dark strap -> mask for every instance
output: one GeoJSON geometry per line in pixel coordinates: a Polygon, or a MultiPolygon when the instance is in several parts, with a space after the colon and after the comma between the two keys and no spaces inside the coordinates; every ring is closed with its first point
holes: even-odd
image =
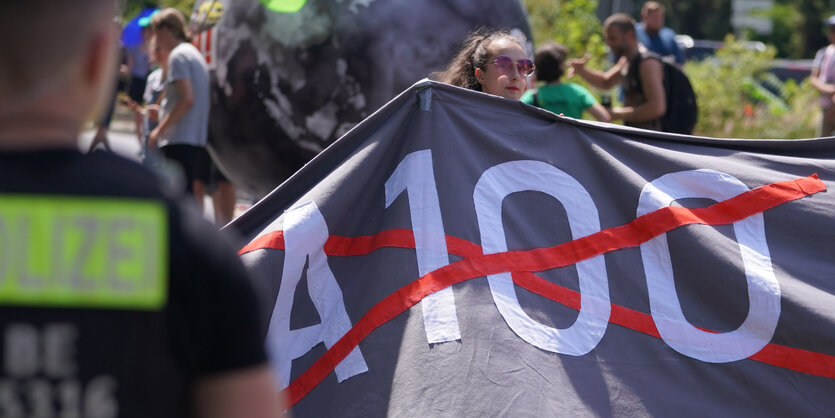
{"type": "Polygon", "coordinates": [[[624,81],[623,87],[625,92],[629,87],[629,80],[633,81],[635,88],[640,91],[645,100],[642,83],[639,71],[640,71],[640,64],[646,59],[658,59],[663,68],[664,62],[661,56],[650,51],[646,51],[639,54],[637,58],[629,64],[627,75],[624,81]]]}

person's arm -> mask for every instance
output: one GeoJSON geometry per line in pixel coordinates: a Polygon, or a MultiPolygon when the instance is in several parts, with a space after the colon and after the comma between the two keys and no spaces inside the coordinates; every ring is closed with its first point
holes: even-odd
{"type": "Polygon", "coordinates": [[[608,90],[618,85],[621,80],[621,71],[628,62],[624,56],[611,68],[605,72],[593,69],[587,68],[586,64],[590,58],[590,54],[580,59],[574,59],[569,61],[573,74],[579,75],[593,86],[599,89],[608,90]]]}
{"type": "Polygon", "coordinates": [[[646,101],[640,105],[627,107],[616,108],[612,109],[611,114],[613,119],[621,119],[625,121],[640,122],[648,121],[659,118],[666,113],[666,99],[663,87],[663,65],[658,59],[644,59],[640,64],[639,69],[639,73],[646,101]]]}
{"type": "MultiPolygon", "coordinates": [[[[163,117],[157,127],[149,134],[149,146],[154,147],[160,135],[181,120],[183,116],[187,113],[192,106],[194,102],[193,88],[189,79],[180,79],[174,81],[174,86],[177,90],[178,99],[170,113],[163,117]]],[[[171,86],[166,87],[171,89],[171,86]]]]}
{"type": "Polygon", "coordinates": [[[581,100],[585,107],[583,112],[589,112],[596,120],[604,122],[611,122],[611,116],[608,109],[598,102],[594,96],[586,89],[582,86],[571,84],[571,86],[576,86],[575,88],[581,100]]]}
{"type": "MultiPolygon", "coordinates": [[[[161,92],[155,96],[157,96],[155,101],[149,99],[145,106],[146,113],[150,122],[158,124],[159,120],[159,111],[161,104],[162,99],[165,94],[165,88],[163,87],[161,92]]],[[[159,74],[155,84],[160,83],[165,79],[165,71],[159,74]]],[[[155,86],[152,88],[158,88],[162,86],[155,86]]],[[[153,94],[148,97],[152,98],[153,94]]]]}
{"type": "Polygon", "coordinates": [[[835,84],[831,84],[827,83],[820,79],[820,68],[816,67],[811,70],[811,72],[809,80],[811,85],[821,93],[828,95],[835,95],[835,84]]]}
{"type": "Polygon", "coordinates": [[[256,368],[231,372],[215,376],[202,378],[197,381],[194,393],[194,408],[197,417],[206,418],[233,418],[237,417],[260,418],[274,418],[280,416],[284,408],[281,396],[275,384],[272,372],[268,366],[264,365],[256,368]]]}
{"type": "Polygon", "coordinates": [[[145,112],[143,107],[129,97],[125,97],[121,98],[121,100],[126,106],[136,114],[141,115],[139,116],[144,115],[145,112]]]}
{"type": "Polygon", "coordinates": [[[586,109],[590,113],[599,121],[604,122],[610,122],[612,118],[608,110],[603,106],[599,103],[595,103],[586,109]]]}

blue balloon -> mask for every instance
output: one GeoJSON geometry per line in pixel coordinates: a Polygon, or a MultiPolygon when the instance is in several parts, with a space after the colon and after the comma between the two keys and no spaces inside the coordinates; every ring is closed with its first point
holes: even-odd
{"type": "Polygon", "coordinates": [[[149,17],[159,9],[155,8],[146,8],[140,12],[140,13],[124,26],[121,36],[122,44],[126,47],[137,45],[142,43],[142,29],[143,25],[141,23],[147,23],[149,17]]]}

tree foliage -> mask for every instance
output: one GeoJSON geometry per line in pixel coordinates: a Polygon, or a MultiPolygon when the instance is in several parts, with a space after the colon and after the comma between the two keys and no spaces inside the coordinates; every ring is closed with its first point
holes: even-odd
{"type": "MultiPolygon", "coordinates": [[[[807,80],[799,84],[777,80],[767,72],[775,55],[798,57],[807,55],[824,44],[814,34],[823,37],[822,21],[830,2],[826,0],[777,0],[775,7],[770,13],[774,18],[775,30],[773,37],[762,39],[773,45],[764,52],[749,50],[730,34],[725,40],[725,45],[714,57],[699,62],[690,60],[684,67],[698,96],[700,117],[695,134],[714,137],[756,138],[813,138],[819,110],[816,102],[817,94],[807,80]],[[782,51],[799,51],[792,54],[782,51]]],[[[598,0],[522,0],[528,12],[535,45],[551,40],[567,45],[572,57],[580,57],[588,53],[592,58],[589,65],[593,68],[607,68],[610,64],[602,37],[602,26],[596,14],[598,0]]],[[[730,30],[730,0],[695,0],[686,2],[663,1],[668,9],[668,24],[679,32],[689,34],[695,38],[722,39],[730,30]]],[[[128,21],[146,7],[175,7],[189,17],[195,0],[124,0],[123,19],[128,21]]],[[[571,81],[583,83],[578,77],[571,81]]]]}
{"type": "Polygon", "coordinates": [[[595,13],[597,1],[591,1],[587,0],[575,1],[564,1],[560,2],[567,20],[561,26],[562,29],[556,38],[559,41],[572,48],[577,47],[574,50],[578,52],[583,51],[594,54],[600,54],[605,52],[603,40],[601,34],[601,27],[595,13]]]}
{"type": "Polygon", "coordinates": [[[156,7],[161,8],[173,7],[183,12],[186,17],[190,16],[195,3],[195,0],[123,0],[123,9],[122,16],[123,22],[128,22],[142,11],[143,9],[156,7]]]}
{"type": "MultiPolygon", "coordinates": [[[[824,31],[823,19],[831,15],[835,9],[835,2],[828,0],[776,0],[771,9],[757,14],[773,21],[773,33],[766,35],[758,34],[750,30],[737,31],[737,36],[752,40],[757,40],[777,47],[777,57],[794,59],[811,58],[817,49],[828,43],[824,31]]],[[[735,32],[731,26],[732,0],[699,0],[683,1],[661,0],[667,9],[667,24],[679,33],[688,35],[696,39],[705,39],[722,40],[727,34],[735,32]]]]}
{"type": "Polygon", "coordinates": [[[777,50],[771,46],[765,51],[758,51],[745,48],[745,44],[728,34],[723,48],[714,57],[699,61],[687,62],[684,67],[698,97],[699,119],[695,134],[713,137],[776,139],[805,138],[814,137],[816,121],[819,113],[816,103],[817,94],[806,79],[799,85],[792,80],[782,82],[768,72],[777,50]]]}
{"type": "Polygon", "coordinates": [[[760,16],[771,19],[773,26],[772,34],[758,34],[751,30],[741,31],[741,35],[749,39],[756,40],[773,45],[777,48],[777,57],[796,59],[812,58],[818,49],[828,44],[825,31],[824,19],[831,15],[835,2],[827,0],[776,0],[771,9],[756,13],[760,16]]]}
{"type": "MultiPolygon", "coordinates": [[[[731,21],[731,0],[699,0],[681,1],[663,0],[659,2],[664,4],[666,9],[666,24],[678,33],[686,34],[695,39],[711,39],[718,40],[723,39],[725,35],[732,32],[731,21]]],[[[640,20],[640,5],[644,2],[636,0],[637,9],[635,17],[640,20]]]]}
{"type": "Polygon", "coordinates": [[[547,41],[556,41],[566,46],[569,50],[572,57],[581,57],[587,53],[592,55],[591,65],[599,67],[605,63],[607,50],[602,38],[602,26],[596,15],[596,11],[598,4],[598,0],[523,0],[528,12],[535,45],[541,44],[547,41]]]}
{"type": "MultiPolygon", "coordinates": [[[[605,68],[610,65],[607,54],[608,49],[602,38],[602,26],[596,14],[598,0],[523,0],[527,9],[535,46],[551,41],[559,42],[567,47],[571,58],[579,58],[587,54],[592,55],[588,65],[593,68],[605,68]]],[[[594,91],[584,80],[576,77],[570,81],[581,84],[594,91]]]]}
{"type": "MultiPolygon", "coordinates": [[[[819,112],[816,102],[817,94],[807,80],[799,84],[792,81],[782,82],[768,72],[778,51],[774,46],[762,51],[746,49],[744,43],[729,35],[725,40],[725,46],[713,57],[700,61],[688,61],[684,67],[698,96],[700,118],[694,134],[713,137],[756,138],[813,138],[819,112]]],[[[524,0],[529,16],[535,43],[540,44],[548,40],[554,40],[567,45],[575,58],[589,52],[593,58],[589,65],[594,68],[607,68],[610,64],[607,57],[607,50],[602,38],[602,26],[595,13],[597,6],[597,0],[524,0]]],[[[730,15],[730,0],[696,0],[689,2],[668,2],[668,10],[675,3],[675,9],[687,14],[678,16],[682,21],[699,19],[702,14],[714,11],[717,5],[726,9],[726,20],[730,15]],[[693,4],[684,11],[684,3],[693,4]]],[[[730,29],[728,22],[716,39],[723,39],[730,29]]],[[[578,78],[573,78],[574,82],[583,82],[578,78]]]]}

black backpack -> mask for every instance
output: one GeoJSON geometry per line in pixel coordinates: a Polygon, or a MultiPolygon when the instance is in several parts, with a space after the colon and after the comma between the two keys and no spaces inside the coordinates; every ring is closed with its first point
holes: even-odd
{"type": "MultiPolygon", "coordinates": [[[[666,112],[661,118],[662,131],[667,132],[691,135],[698,119],[698,109],[696,96],[688,77],[675,65],[663,59],[658,55],[650,52],[644,52],[634,65],[635,75],[639,64],[643,59],[650,58],[658,59],[663,64],[664,80],[664,87],[666,99],[666,112]]],[[[640,88],[640,76],[636,78],[640,88]]]]}

